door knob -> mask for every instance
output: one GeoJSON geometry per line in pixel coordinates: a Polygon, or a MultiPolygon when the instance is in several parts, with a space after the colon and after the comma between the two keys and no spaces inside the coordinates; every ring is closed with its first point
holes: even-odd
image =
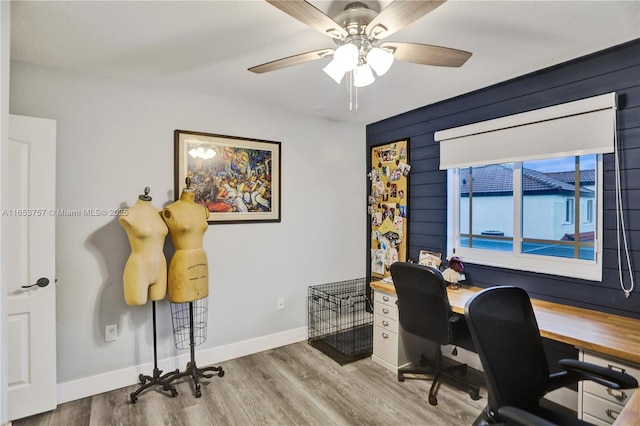
{"type": "Polygon", "coordinates": [[[44,277],[37,279],[37,282],[31,285],[25,285],[20,288],[22,288],[27,289],[35,286],[42,287],[46,287],[49,283],[49,279],[45,277],[44,277]]]}

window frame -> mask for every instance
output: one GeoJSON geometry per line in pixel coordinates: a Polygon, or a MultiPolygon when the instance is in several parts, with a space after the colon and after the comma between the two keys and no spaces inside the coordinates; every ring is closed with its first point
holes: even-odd
{"type": "Polygon", "coordinates": [[[580,259],[526,254],[521,252],[522,236],[522,162],[514,162],[513,185],[513,225],[513,252],[506,252],[464,247],[460,246],[460,168],[447,169],[447,251],[463,258],[465,263],[483,265],[522,271],[527,271],[588,280],[593,281],[602,281],[602,251],[603,217],[603,154],[597,154],[594,211],[596,215],[594,246],[594,260],[584,260],[580,259]]]}

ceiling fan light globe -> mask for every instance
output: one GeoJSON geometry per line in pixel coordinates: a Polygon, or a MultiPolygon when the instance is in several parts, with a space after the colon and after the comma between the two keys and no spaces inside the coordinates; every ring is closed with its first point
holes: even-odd
{"type": "Polygon", "coordinates": [[[345,72],[351,71],[355,68],[358,63],[359,55],[358,48],[354,44],[350,43],[346,43],[336,49],[334,53],[334,57],[333,61],[345,72]]]}
{"type": "Polygon", "coordinates": [[[329,76],[338,84],[340,84],[346,72],[338,65],[334,59],[322,69],[329,76]]]}
{"type": "Polygon", "coordinates": [[[372,69],[369,65],[365,63],[357,66],[354,71],[354,83],[353,83],[355,87],[364,87],[372,84],[375,80],[372,69]]]}
{"type": "Polygon", "coordinates": [[[378,47],[374,47],[367,53],[367,62],[370,66],[376,73],[378,76],[382,76],[389,70],[392,65],[394,61],[394,57],[393,53],[378,47]]]}

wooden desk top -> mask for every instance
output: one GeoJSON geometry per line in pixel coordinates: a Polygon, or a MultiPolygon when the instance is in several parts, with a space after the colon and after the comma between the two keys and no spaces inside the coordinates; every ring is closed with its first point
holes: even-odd
{"type": "Polygon", "coordinates": [[[627,403],[622,411],[613,424],[615,426],[636,426],[640,425],[640,391],[637,391],[632,394],[631,399],[627,403]]]}
{"type": "MultiPolygon", "coordinates": [[[[588,350],[631,362],[640,365],[640,320],[540,300],[532,299],[532,303],[540,331],[543,337],[569,344],[581,349],[588,350]]],[[[464,315],[464,307],[467,301],[475,294],[482,289],[478,287],[463,286],[457,290],[448,290],[449,301],[453,311],[464,315]]],[[[377,281],[370,284],[373,289],[395,294],[395,287],[390,283],[377,281]]]]}

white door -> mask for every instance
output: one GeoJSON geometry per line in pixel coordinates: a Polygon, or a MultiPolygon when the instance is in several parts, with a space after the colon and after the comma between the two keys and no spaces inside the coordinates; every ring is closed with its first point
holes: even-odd
{"type": "Polygon", "coordinates": [[[55,255],[55,192],[56,122],[51,120],[11,115],[9,121],[8,170],[8,205],[1,211],[7,224],[3,238],[8,238],[9,246],[3,262],[8,271],[5,288],[7,292],[8,370],[8,419],[13,420],[53,409],[57,406],[56,387],[55,255]],[[44,284],[45,280],[50,281],[47,286],[22,287],[37,283],[44,284]]]}

